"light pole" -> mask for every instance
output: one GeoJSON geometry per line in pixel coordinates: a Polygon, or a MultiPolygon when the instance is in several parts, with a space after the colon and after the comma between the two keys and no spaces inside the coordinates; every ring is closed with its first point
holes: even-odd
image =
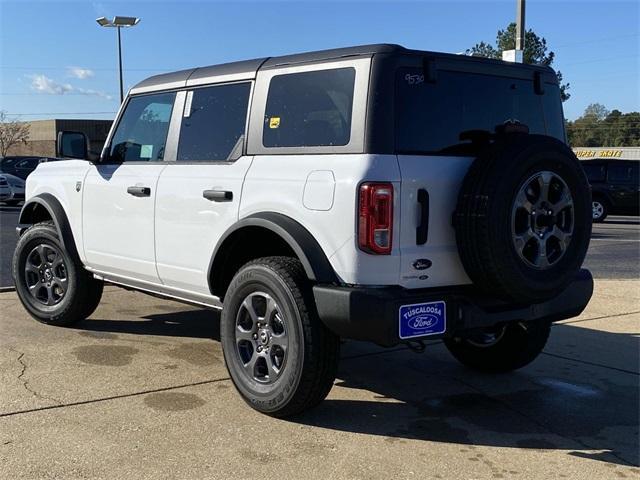
{"type": "Polygon", "coordinates": [[[117,29],[118,50],[119,68],[120,103],[122,103],[124,98],[123,87],[122,55],[121,44],[121,34],[120,32],[121,28],[133,27],[140,22],[140,18],[134,17],[115,16],[112,21],[104,17],[101,17],[95,20],[101,27],[113,27],[117,29]]]}
{"type": "Polygon", "coordinates": [[[516,28],[515,49],[502,51],[502,60],[520,63],[524,63],[525,34],[525,0],[516,0],[517,5],[516,8],[516,28]]]}

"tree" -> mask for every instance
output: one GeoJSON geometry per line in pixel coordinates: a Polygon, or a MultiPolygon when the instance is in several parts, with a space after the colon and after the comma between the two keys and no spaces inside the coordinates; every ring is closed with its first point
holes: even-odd
{"type": "Polygon", "coordinates": [[[602,104],[595,103],[588,105],[582,116],[573,121],[567,121],[567,136],[570,144],[575,147],[607,147],[640,146],[640,112],[623,113],[616,109],[610,111],[602,104]]]}
{"type": "Polygon", "coordinates": [[[7,113],[4,111],[0,111],[0,156],[2,157],[6,156],[10,148],[15,145],[21,143],[26,144],[29,137],[29,130],[30,128],[28,124],[21,122],[16,119],[12,120],[8,120],[7,113]]]}
{"type": "MultiPolygon", "coordinates": [[[[604,105],[597,103],[593,103],[588,105],[583,113],[583,117],[592,117],[597,120],[600,121],[604,120],[610,113],[604,105]]],[[[616,112],[621,113],[617,109],[616,112]]]]}
{"type": "MultiPolygon", "coordinates": [[[[495,47],[488,43],[484,42],[478,43],[465,52],[469,55],[481,56],[489,58],[501,59],[503,50],[511,50],[515,48],[516,30],[516,23],[510,23],[506,29],[497,31],[495,47]]],[[[555,59],[555,53],[548,50],[546,39],[537,35],[533,30],[530,29],[525,32],[525,48],[523,54],[523,59],[524,63],[537,65],[552,66],[555,59]]],[[[570,98],[568,91],[570,87],[569,83],[562,84],[563,77],[561,71],[556,72],[560,86],[561,97],[563,102],[570,98]]]]}

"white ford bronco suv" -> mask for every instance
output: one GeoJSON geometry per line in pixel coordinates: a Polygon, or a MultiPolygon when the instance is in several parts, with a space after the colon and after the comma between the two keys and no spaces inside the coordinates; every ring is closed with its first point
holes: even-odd
{"type": "Polygon", "coordinates": [[[28,312],[44,324],[67,326],[89,317],[99,304],[104,281],[221,310],[221,341],[230,377],[244,399],[258,411],[279,417],[296,414],[321,402],[332,387],[338,365],[340,337],[391,346],[404,343],[419,351],[427,339],[440,338],[455,357],[470,368],[491,372],[506,372],[527,365],[543,350],[552,322],[579,315],[592,297],[593,279],[582,266],[591,234],[591,195],[585,175],[566,141],[557,77],[551,69],[478,58],[405,49],[395,45],[370,45],[196,68],[152,77],[133,87],[116,118],[99,160],[89,161],[87,137],[77,132],[60,132],[57,154],[69,160],[41,164],[27,180],[27,195],[18,226],[20,236],[12,267],[17,293],[28,312]]]}

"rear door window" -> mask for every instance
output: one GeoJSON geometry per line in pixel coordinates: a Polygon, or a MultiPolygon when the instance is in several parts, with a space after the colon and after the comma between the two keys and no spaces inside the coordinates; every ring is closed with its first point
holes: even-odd
{"type": "Polygon", "coordinates": [[[215,86],[198,89],[188,92],[181,127],[177,158],[178,161],[223,161],[230,160],[232,153],[241,152],[241,143],[244,136],[251,83],[243,83],[215,86]]]}
{"type": "Polygon", "coordinates": [[[545,86],[545,95],[535,95],[533,80],[516,79],[498,76],[450,71],[438,71],[436,83],[426,82],[421,68],[399,68],[396,78],[397,94],[396,109],[396,147],[399,152],[410,153],[471,153],[469,136],[495,133],[496,127],[510,121],[516,121],[528,126],[530,133],[545,134],[564,140],[564,131],[558,90],[545,86]],[[550,105],[548,115],[549,119],[545,120],[545,104],[550,105]],[[543,98],[549,94],[549,101],[543,98]]]}
{"type": "Polygon", "coordinates": [[[601,182],[605,181],[606,177],[606,168],[604,165],[594,164],[583,164],[583,168],[587,176],[589,182],[592,183],[597,182],[601,182]]]}
{"type": "Polygon", "coordinates": [[[169,125],[175,97],[175,92],[164,93],[132,97],[129,101],[114,134],[111,145],[109,160],[116,163],[135,161],[159,161],[163,160],[169,125]]]}
{"type": "Polygon", "coordinates": [[[264,121],[263,146],[268,147],[343,146],[350,142],[355,78],[355,68],[343,68],[277,75],[272,78],[269,87],[264,121]]]}

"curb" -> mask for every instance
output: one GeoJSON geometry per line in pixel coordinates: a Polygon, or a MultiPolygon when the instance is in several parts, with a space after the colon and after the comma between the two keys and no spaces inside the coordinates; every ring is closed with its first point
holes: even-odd
{"type": "Polygon", "coordinates": [[[15,287],[11,286],[12,287],[0,287],[0,293],[10,292],[15,291],[15,287]]]}

